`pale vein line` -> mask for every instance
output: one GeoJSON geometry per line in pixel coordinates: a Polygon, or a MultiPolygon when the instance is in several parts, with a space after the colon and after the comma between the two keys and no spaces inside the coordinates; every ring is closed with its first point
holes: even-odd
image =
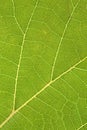
{"type": "Polygon", "coordinates": [[[30,24],[33,16],[38,4],[38,1],[37,1],[35,6],[33,10],[30,18],[27,25],[25,32],[23,36],[23,41],[22,42],[20,54],[19,59],[19,63],[18,64],[16,76],[15,81],[15,87],[14,94],[13,107],[13,112],[15,110],[15,106],[16,96],[17,85],[19,73],[19,71],[21,63],[22,56],[24,45],[26,34],[28,30],[30,24]]]}
{"type": "Polygon", "coordinates": [[[0,73],[0,76],[2,76],[10,78],[14,80],[15,80],[15,77],[8,75],[9,74],[0,73]]]}
{"type": "Polygon", "coordinates": [[[87,125],[87,121],[86,123],[80,126],[77,130],[79,130],[85,126],[87,125]]]}
{"type": "Polygon", "coordinates": [[[79,118],[81,124],[82,126],[82,120],[81,115],[79,111],[77,104],[76,107],[79,118]]]}
{"type": "Polygon", "coordinates": [[[74,8],[73,0],[71,0],[72,7],[74,8]]]}
{"type": "Polygon", "coordinates": [[[1,129],[12,117],[13,117],[14,113],[12,112],[6,119],[0,126],[1,129]]]}
{"type": "Polygon", "coordinates": [[[8,58],[1,55],[0,54],[0,59],[3,59],[9,62],[10,63],[14,64],[16,66],[18,65],[13,61],[9,59],[8,58]]]}
{"type": "Polygon", "coordinates": [[[57,58],[59,54],[60,48],[65,35],[67,29],[72,17],[75,10],[78,5],[80,0],[79,0],[73,9],[71,14],[65,26],[64,30],[62,34],[62,36],[59,43],[56,53],[56,55],[55,55],[52,67],[51,74],[51,79],[52,81],[54,71],[57,58]]]}
{"type": "Polygon", "coordinates": [[[24,33],[16,17],[15,11],[15,7],[14,0],[12,0],[13,7],[13,11],[14,15],[13,13],[14,16],[13,16],[15,20],[15,21],[19,28],[22,34],[24,35],[24,33]]]}
{"type": "MultiPolygon", "coordinates": [[[[59,76],[53,80],[51,81],[47,84],[39,91],[33,96],[22,105],[17,109],[10,114],[6,119],[0,126],[1,129],[11,118],[23,108],[30,102],[34,99],[40,94],[53,83],[59,79],[63,76],[65,75],[72,70],[78,65],[87,59],[87,56],[81,60],[71,67],[66,71],[64,72],[59,76]]],[[[78,130],[79,130],[79,129],[78,128],[78,130]]]]}
{"type": "Polygon", "coordinates": [[[60,77],[64,75],[69,72],[82,62],[86,60],[87,58],[87,56],[81,60],[71,67],[66,71],[59,76],[54,79],[53,81],[55,82],[55,81],[59,79],[58,77],[60,77]]]}
{"type": "Polygon", "coordinates": [[[4,94],[8,93],[7,94],[13,95],[14,94],[7,91],[4,91],[0,90],[0,93],[4,94]]]}
{"type": "Polygon", "coordinates": [[[75,69],[83,71],[87,71],[87,69],[79,68],[80,67],[75,67],[75,69]]]}

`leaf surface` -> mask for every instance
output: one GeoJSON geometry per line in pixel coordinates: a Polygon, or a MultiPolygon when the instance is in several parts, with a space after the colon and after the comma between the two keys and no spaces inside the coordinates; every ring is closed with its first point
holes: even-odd
{"type": "Polygon", "coordinates": [[[2,0],[0,3],[0,129],[3,130],[87,130],[87,1],[85,0],[22,0],[2,0]]]}

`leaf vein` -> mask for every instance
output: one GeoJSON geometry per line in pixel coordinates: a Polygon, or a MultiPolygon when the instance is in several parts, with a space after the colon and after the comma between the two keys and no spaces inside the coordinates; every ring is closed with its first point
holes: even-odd
{"type": "Polygon", "coordinates": [[[54,72],[55,66],[57,59],[57,58],[59,54],[60,48],[65,35],[67,29],[71,20],[76,8],[77,8],[78,4],[79,4],[80,0],[79,0],[73,9],[69,18],[66,24],[63,32],[58,46],[57,48],[56,55],[55,55],[52,67],[51,74],[51,80],[52,80],[54,72]]]}
{"type": "Polygon", "coordinates": [[[13,112],[15,109],[15,104],[16,98],[17,86],[19,73],[21,63],[23,50],[24,48],[24,46],[26,34],[28,30],[33,16],[38,4],[38,0],[37,0],[36,4],[33,10],[30,18],[27,25],[25,32],[23,36],[23,39],[20,52],[19,61],[16,74],[15,83],[14,97],[13,104],[13,112]]]}
{"type": "MultiPolygon", "coordinates": [[[[87,59],[87,56],[85,57],[81,60],[71,67],[66,71],[64,72],[59,76],[45,85],[44,87],[33,96],[23,104],[17,109],[15,111],[11,111],[13,112],[5,119],[7,120],[4,120],[0,126],[1,129],[13,116],[23,108],[30,102],[34,99],[40,94],[53,83],[59,79],[63,76],[65,75],[73,69],[78,65],[87,59]]],[[[79,130],[78,128],[77,130],[79,130]]],[[[86,122],[86,124],[87,124],[87,123],[86,122]]]]}

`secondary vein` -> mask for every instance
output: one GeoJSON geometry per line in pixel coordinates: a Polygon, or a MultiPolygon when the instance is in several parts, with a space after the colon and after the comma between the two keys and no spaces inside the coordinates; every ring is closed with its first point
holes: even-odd
{"type": "Polygon", "coordinates": [[[38,0],[36,2],[36,4],[32,12],[31,16],[29,20],[24,34],[23,37],[21,48],[20,53],[18,65],[16,74],[15,83],[14,97],[13,102],[13,112],[15,110],[16,100],[17,86],[19,73],[21,63],[22,57],[24,46],[26,34],[28,30],[33,16],[38,4],[38,0]]]}
{"type": "Polygon", "coordinates": [[[75,8],[74,6],[71,14],[66,24],[63,32],[58,46],[54,59],[51,72],[51,80],[52,80],[54,72],[55,66],[57,59],[57,58],[59,54],[60,48],[65,35],[65,34],[70,22],[74,12],[78,5],[80,1],[81,0],[79,0],[75,6],[75,8]]]}

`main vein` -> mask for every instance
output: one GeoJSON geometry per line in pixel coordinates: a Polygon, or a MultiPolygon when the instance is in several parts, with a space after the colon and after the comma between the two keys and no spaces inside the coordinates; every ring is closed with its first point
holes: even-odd
{"type": "Polygon", "coordinates": [[[36,2],[36,4],[33,10],[30,18],[27,25],[25,32],[23,36],[23,39],[20,52],[19,60],[16,74],[15,83],[14,97],[13,102],[13,112],[15,110],[16,100],[17,87],[18,81],[19,72],[21,63],[22,57],[24,46],[26,34],[28,30],[33,16],[38,4],[38,0],[36,2]]]}
{"type": "Polygon", "coordinates": [[[11,118],[23,108],[30,102],[40,94],[52,84],[63,76],[65,75],[72,70],[78,65],[87,59],[87,56],[81,60],[71,67],[66,71],[64,72],[53,80],[48,83],[39,91],[33,96],[23,104],[17,109],[10,114],[6,119],[0,126],[1,129],[11,118]]]}
{"type": "Polygon", "coordinates": [[[87,125],[87,121],[86,123],[80,126],[77,130],[79,130],[86,126],[87,125]]]}
{"type": "Polygon", "coordinates": [[[67,29],[72,18],[74,12],[78,5],[80,0],[79,0],[75,6],[74,6],[71,14],[66,24],[63,32],[59,43],[58,46],[54,59],[51,72],[51,81],[53,77],[53,76],[56,63],[58,55],[59,55],[60,48],[65,35],[67,29]]]}

